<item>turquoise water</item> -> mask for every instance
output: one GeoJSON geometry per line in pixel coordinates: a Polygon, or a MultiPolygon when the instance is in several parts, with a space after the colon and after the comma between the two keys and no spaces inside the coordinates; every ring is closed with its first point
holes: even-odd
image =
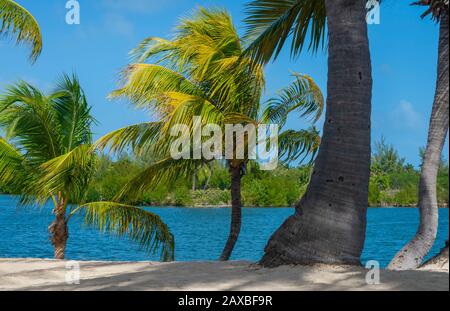
{"type": "MultiPolygon", "coordinates": [[[[170,227],[176,238],[176,261],[214,260],[218,258],[226,239],[229,227],[230,210],[226,208],[215,208],[199,209],[172,207],[152,208],[148,209],[161,216],[170,227]]],[[[17,208],[15,197],[0,195],[0,257],[21,257],[52,258],[52,248],[48,238],[47,227],[53,219],[50,206],[42,208],[17,208]]],[[[363,262],[370,260],[378,260],[383,267],[395,254],[415,233],[418,222],[418,210],[414,208],[398,208],[392,209],[384,208],[368,209],[368,222],[366,243],[363,255],[363,262]]],[[[132,242],[103,234],[94,229],[83,226],[80,217],[74,217],[69,224],[70,234],[66,255],[68,259],[83,260],[110,260],[131,261],[154,260],[159,258],[146,255],[132,242]]],[[[243,213],[243,228],[232,259],[257,261],[261,256],[265,245],[270,236],[288,216],[293,213],[293,208],[244,208],[243,213]]],[[[439,231],[437,240],[430,255],[436,254],[448,237],[448,209],[440,209],[439,231]]]]}

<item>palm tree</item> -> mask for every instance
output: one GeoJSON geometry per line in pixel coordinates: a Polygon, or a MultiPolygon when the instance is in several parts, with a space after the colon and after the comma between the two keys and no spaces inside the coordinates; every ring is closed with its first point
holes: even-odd
{"type": "Polygon", "coordinates": [[[0,0],[0,35],[9,35],[16,36],[16,43],[21,44],[23,43],[29,45],[32,49],[30,58],[34,62],[40,54],[42,50],[42,43],[41,32],[38,24],[34,17],[23,7],[13,0],[0,0]]]}
{"type": "Polygon", "coordinates": [[[449,0],[425,0],[414,3],[415,4],[429,6],[422,18],[432,13],[433,18],[440,23],[438,60],[437,81],[434,101],[431,114],[428,135],[427,146],[424,153],[419,186],[419,196],[420,224],[417,232],[413,239],[402,248],[392,260],[387,269],[404,270],[418,268],[432,247],[436,239],[438,224],[438,209],[436,183],[439,167],[441,163],[441,156],[448,130],[449,124],[449,21],[449,0]]]}
{"type": "Polygon", "coordinates": [[[371,153],[370,141],[371,137],[371,99],[372,85],[371,62],[368,42],[365,0],[255,0],[249,3],[247,23],[249,30],[247,37],[253,40],[247,51],[256,62],[265,63],[279,54],[287,39],[292,35],[291,54],[296,57],[306,45],[313,52],[324,46],[325,31],[328,26],[328,94],[324,130],[311,181],[305,194],[297,204],[295,214],[287,219],[271,238],[266,247],[261,264],[267,266],[276,266],[286,264],[337,263],[350,264],[359,264],[365,238],[366,219],[371,153]]]}
{"type": "Polygon", "coordinates": [[[140,243],[142,247],[151,252],[156,252],[160,247],[162,259],[173,259],[173,239],[168,228],[158,216],[139,208],[114,202],[86,202],[85,197],[88,186],[96,167],[96,155],[91,146],[92,141],[91,126],[94,121],[84,93],[76,77],[64,76],[58,84],[56,90],[49,95],[45,95],[36,88],[23,81],[9,87],[4,95],[0,99],[0,125],[7,138],[0,137],[0,181],[20,195],[20,204],[25,205],[34,203],[43,204],[49,201],[53,202],[55,219],[49,227],[50,239],[54,247],[54,256],[58,259],[64,259],[68,235],[68,221],[79,212],[84,212],[86,223],[105,231],[128,237],[140,243]]]}
{"type": "MultiPolygon", "coordinates": [[[[294,82],[288,87],[280,92],[280,96],[267,102],[265,111],[261,113],[261,96],[264,80],[261,66],[257,66],[244,56],[241,41],[228,13],[221,10],[210,10],[200,9],[192,18],[184,19],[177,28],[176,34],[173,40],[154,38],[147,39],[132,53],[140,63],[130,65],[125,74],[125,83],[123,87],[112,94],[113,97],[124,96],[130,99],[136,107],[149,109],[157,113],[158,121],[135,125],[120,129],[98,140],[98,146],[102,148],[109,146],[112,151],[119,151],[130,145],[136,153],[153,152],[161,160],[143,171],[140,175],[131,180],[119,194],[118,198],[132,200],[136,198],[146,189],[154,187],[160,183],[171,183],[181,176],[189,176],[204,164],[215,160],[215,158],[182,159],[176,160],[170,156],[169,149],[177,138],[171,136],[170,132],[174,125],[182,124],[187,126],[187,134],[192,137],[195,127],[193,118],[199,116],[202,127],[208,124],[215,124],[221,127],[223,133],[226,124],[257,125],[270,121],[284,125],[288,113],[299,110],[303,116],[311,116],[315,122],[320,116],[323,108],[323,98],[319,89],[309,76],[295,74],[294,82]],[[149,60],[153,63],[141,63],[149,60]]],[[[239,158],[234,148],[232,157],[226,161],[230,172],[232,205],[230,233],[220,259],[225,261],[229,259],[239,235],[241,224],[241,180],[250,159],[247,152],[244,158],[239,158]]],[[[279,136],[280,154],[287,161],[299,158],[302,155],[313,155],[318,146],[319,137],[315,128],[305,130],[284,132],[279,136]]],[[[192,155],[201,147],[193,146],[186,152],[192,155]]],[[[218,139],[225,141],[224,135],[218,139]]],[[[222,154],[222,150],[214,149],[222,154]]],[[[248,145],[248,139],[243,143],[248,145]]]]}

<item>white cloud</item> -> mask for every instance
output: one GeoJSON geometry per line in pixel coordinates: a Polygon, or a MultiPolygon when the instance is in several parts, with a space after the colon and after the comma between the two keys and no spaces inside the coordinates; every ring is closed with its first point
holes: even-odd
{"type": "Polygon", "coordinates": [[[392,114],[393,120],[398,126],[405,127],[413,129],[418,128],[422,128],[424,124],[424,117],[418,112],[414,108],[413,104],[406,100],[401,100],[399,104],[392,114]]]}

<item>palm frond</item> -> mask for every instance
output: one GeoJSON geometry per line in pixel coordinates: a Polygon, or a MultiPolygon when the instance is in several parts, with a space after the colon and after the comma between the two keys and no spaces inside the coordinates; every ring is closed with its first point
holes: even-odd
{"type": "Polygon", "coordinates": [[[174,260],[174,238],[166,224],[162,221],[160,217],[141,208],[114,202],[92,202],[80,206],[81,210],[85,211],[85,215],[84,222],[88,225],[95,227],[101,231],[113,234],[120,237],[126,237],[136,242],[149,253],[156,253],[159,249],[161,254],[161,260],[168,261],[174,260]]]}
{"type": "MultiPolygon", "coordinates": [[[[134,49],[129,53],[134,60],[138,63],[142,63],[146,61],[150,58],[159,55],[173,51],[175,47],[171,41],[156,37],[151,37],[145,39],[134,49]]],[[[157,62],[160,63],[169,58],[167,54],[165,54],[158,59],[157,62]]]]}
{"type": "Polygon", "coordinates": [[[0,181],[5,185],[11,186],[10,185],[18,182],[22,179],[18,178],[21,174],[21,170],[24,159],[20,151],[10,144],[2,137],[0,137],[0,181]]]}
{"type": "Polygon", "coordinates": [[[437,21],[440,21],[442,15],[446,13],[448,17],[449,9],[449,0],[422,0],[414,2],[413,1],[412,5],[427,6],[429,6],[421,16],[421,18],[425,18],[427,16],[431,14],[433,18],[437,21]]]}
{"type": "Polygon", "coordinates": [[[293,35],[291,47],[291,55],[295,58],[303,49],[309,34],[310,41],[308,45],[308,49],[315,51],[324,46],[326,22],[326,13],[324,0],[254,0],[248,4],[247,11],[248,16],[245,20],[247,27],[246,42],[253,42],[247,47],[246,54],[250,55],[252,59],[259,63],[265,64],[269,62],[272,57],[277,58],[290,35],[293,35]]]}
{"type": "Polygon", "coordinates": [[[71,202],[79,202],[83,200],[89,183],[95,169],[96,161],[96,156],[91,150],[91,145],[80,145],[67,153],[58,157],[53,158],[40,166],[41,171],[35,183],[31,185],[37,198],[41,203],[45,202],[49,197],[58,193],[63,193],[66,198],[71,202]]]}
{"type": "Polygon", "coordinates": [[[109,98],[115,98],[124,96],[129,98],[137,107],[153,108],[160,113],[165,113],[165,107],[159,104],[164,103],[164,93],[173,91],[185,93],[193,95],[197,94],[199,91],[195,85],[182,75],[172,70],[159,65],[147,64],[132,64],[124,72],[125,85],[121,88],[111,93],[109,98]]]}
{"type": "Polygon", "coordinates": [[[62,150],[63,153],[71,151],[74,147],[85,144],[92,144],[92,139],[91,126],[95,123],[95,119],[91,116],[91,107],[88,105],[86,97],[77,77],[74,75],[71,77],[67,75],[63,75],[60,79],[54,92],[54,94],[58,94],[52,102],[58,122],[59,135],[61,138],[61,143],[64,150],[62,150]]]}
{"type": "Polygon", "coordinates": [[[279,146],[279,158],[286,162],[290,162],[295,161],[300,159],[300,162],[303,162],[309,155],[310,159],[309,163],[313,162],[321,141],[319,133],[316,128],[313,127],[307,130],[301,130],[297,131],[293,130],[288,130],[280,134],[278,138],[279,146]]]}
{"type": "Polygon", "coordinates": [[[6,93],[0,97],[0,125],[6,132],[10,140],[27,154],[27,158],[37,163],[41,163],[60,154],[60,138],[58,134],[55,130],[58,126],[55,112],[52,108],[51,102],[56,96],[47,96],[31,85],[21,80],[20,82],[8,87],[6,93]]]}
{"type": "Polygon", "coordinates": [[[120,152],[129,146],[133,149],[136,154],[138,154],[145,150],[149,150],[159,140],[161,128],[164,125],[160,122],[148,122],[146,123],[136,124],[119,129],[103,136],[94,144],[94,148],[97,148],[103,150],[109,147],[109,152],[120,152]]]}
{"type": "Polygon", "coordinates": [[[312,78],[307,75],[303,75],[294,73],[295,81],[290,85],[279,92],[279,96],[269,100],[261,118],[263,122],[272,122],[278,124],[281,128],[285,125],[288,115],[294,111],[301,111],[301,117],[313,116],[312,122],[315,122],[322,116],[324,108],[324,98],[321,91],[312,78]]]}
{"type": "Polygon", "coordinates": [[[186,176],[191,172],[192,172],[204,162],[204,160],[195,160],[187,159],[179,161],[169,157],[155,163],[145,169],[140,173],[127,182],[114,199],[114,201],[118,201],[133,202],[139,198],[144,192],[161,184],[173,184],[176,180],[182,176],[186,176]]]}
{"type": "Polygon", "coordinates": [[[42,41],[41,32],[38,24],[34,17],[23,7],[13,0],[0,0],[0,34],[15,36],[17,44],[25,44],[31,46],[31,54],[30,58],[34,62],[41,53],[42,49],[42,41]]]}

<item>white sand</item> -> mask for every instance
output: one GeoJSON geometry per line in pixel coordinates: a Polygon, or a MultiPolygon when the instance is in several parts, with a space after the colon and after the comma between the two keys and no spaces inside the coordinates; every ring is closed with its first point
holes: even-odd
{"type": "Polygon", "coordinates": [[[262,268],[248,262],[178,262],[166,263],[144,262],[79,262],[81,270],[81,279],[79,285],[66,285],[66,274],[72,270],[66,269],[67,262],[63,261],[32,259],[0,259],[0,290],[267,290],[271,291],[282,290],[444,290],[449,291],[449,272],[425,271],[407,271],[401,272],[381,271],[379,285],[368,285],[365,280],[367,271],[361,268],[349,267],[316,266],[312,267],[298,266],[294,267],[288,266],[271,269],[262,268]]]}

